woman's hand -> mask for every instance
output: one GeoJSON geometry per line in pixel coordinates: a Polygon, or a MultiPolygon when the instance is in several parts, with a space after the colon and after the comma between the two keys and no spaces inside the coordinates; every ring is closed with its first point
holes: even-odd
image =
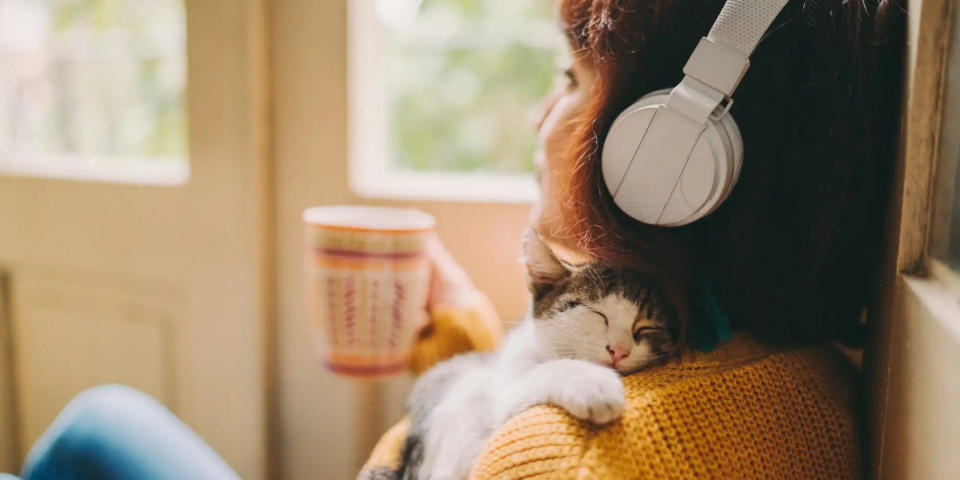
{"type": "Polygon", "coordinates": [[[478,291],[466,273],[436,236],[432,236],[426,247],[426,254],[430,264],[430,283],[426,308],[431,321],[419,334],[410,361],[410,367],[413,372],[419,374],[438,362],[458,354],[473,350],[489,351],[495,348],[503,334],[503,327],[487,297],[478,291]]]}
{"type": "Polygon", "coordinates": [[[427,302],[427,312],[432,312],[436,306],[442,304],[455,305],[462,304],[475,294],[476,288],[466,273],[442,243],[435,233],[430,238],[426,246],[426,255],[430,264],[430,283],[427,302]]]}

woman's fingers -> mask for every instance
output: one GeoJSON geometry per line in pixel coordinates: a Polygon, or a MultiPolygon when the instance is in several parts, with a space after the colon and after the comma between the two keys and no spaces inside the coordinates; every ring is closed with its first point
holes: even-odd
{"type": "Polygon", "coordinates": [[[432,310],[434,306],[440,303],[453,302],[472,292],[474,288],[472,281],[435,234],[427,240],[426,251],[427,258],[430,264],[430,281],[427,310],[432,310]]]}

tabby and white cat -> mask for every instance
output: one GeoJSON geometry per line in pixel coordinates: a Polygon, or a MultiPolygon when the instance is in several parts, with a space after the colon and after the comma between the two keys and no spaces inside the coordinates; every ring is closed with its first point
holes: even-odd
{"type": "Polygon", "coordinates": [[[603,425],[619,418],[625,401],[620,375],[637,371],[668,355],[676,344],[675,313],[658,286],[647,277],[598,265],[572,266],[557,259],[536,234],[529,230],[524,236],[524,254],[533,301],[532,314],[513,329],[496,352],[463,354],[434,367],[419,379],[410,395],[411,426],[402,453],[402,465],[399,470],[364,471],[360,479],[446,480],[466,479],[474,462],[491,435],[512,416],[533,405],[547,403],[559,406],[577,418],[603,425]]]}

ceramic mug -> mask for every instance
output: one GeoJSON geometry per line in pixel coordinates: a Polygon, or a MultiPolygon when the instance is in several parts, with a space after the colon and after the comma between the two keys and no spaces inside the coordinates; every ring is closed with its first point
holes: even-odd
{"type": "Polygon", "coordinates": [[[342,205],[307,208],[303,213],[306,235],[306,257],[307,283],[312,319],[317,328],[319,349],[322,360],[331,371],[344,375],[365,377],[389,375],[406,369],[417,332],[427,323],[426,303],[429,286],[429,266],[424,249],[434,227],[434,217],[424,212],[412,209],[342,205]]]}

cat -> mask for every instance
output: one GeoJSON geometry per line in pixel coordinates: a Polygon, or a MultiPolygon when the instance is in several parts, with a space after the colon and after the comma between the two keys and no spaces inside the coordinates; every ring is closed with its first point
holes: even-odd
{"type": "Polygon", "coordinates": [[[468,477],[473,464],[491,435],[512,416],[533,405],[547,403],[562,407],[574,417],[602,426],[619,418],[624,405],[624,392],[620,375],[635,372],[668,356],[677,347],[676,313],[659,286],[646,276],[593,263],[576,267],[558,259],[536,233],[529,229],[523,236],[524,259],[532,301],[531,313],[511,331],[496,352],[463,354],[434,366],[415,383],[408,401],[411,424],[402,452],[402,466],[396,470],[366,470],[357,478],[363,480],[460,480],[468,477]]]}

